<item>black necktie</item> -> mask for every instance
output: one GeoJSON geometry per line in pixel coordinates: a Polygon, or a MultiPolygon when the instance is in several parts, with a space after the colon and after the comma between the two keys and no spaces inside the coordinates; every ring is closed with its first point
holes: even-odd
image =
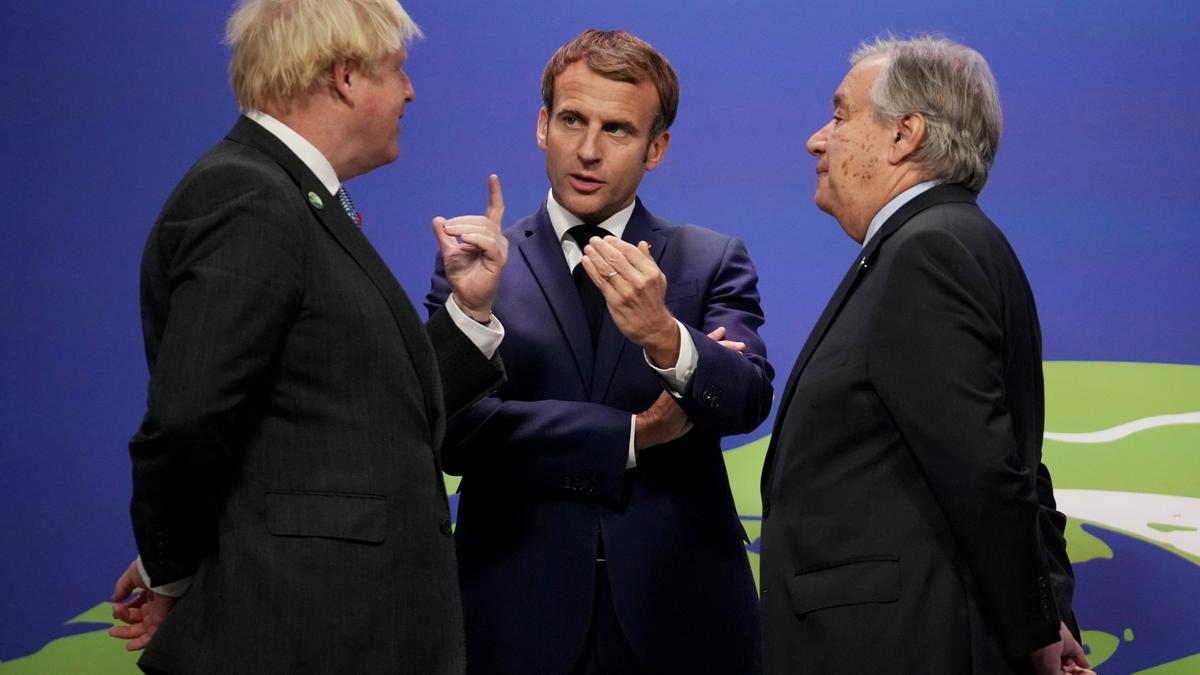
{"type": "MultiPolygon", "coordinates": [[[[602,293],[591,280],[583,266],[580,262],[571,273],[581,299],[593,341],[593,346],[595,345],[606,306],[602,293]]],[[[599,226],[583,224],[570,228],[567,233],[578,244],[581,254],[592,236],[603,237],[612,234],[599,226]]]]}

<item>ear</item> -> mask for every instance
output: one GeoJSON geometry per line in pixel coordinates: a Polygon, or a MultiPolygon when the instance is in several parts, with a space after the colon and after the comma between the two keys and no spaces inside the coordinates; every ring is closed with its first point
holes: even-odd
{"type": "Polygon", "coordinates": [[[339,59],[334,62],[334,91],[341,100],[350,104],[354,104],[355,98],[361,90],[361,80],[367,76],[360,62],[344,59],[339,59]]]}
{"type": "Polygon", "coordinates": [[[670,131],[664,131],[649,143],[645,154],[644,167],[646,171],[653,171],[661,162],[664,156],[670,141],[670,131]]]}
{"type": "Polygon", "coordinates": [[[894,135],[889,152],[889,163],[897,165],[911,158],[920,148],[926,138],[926,120],[924,114],[919,112],[914,112],[906,115],[895,122],[893,131],[894,135]]]}
{"type": "Polygon", "coordinates": [[[549,113],[544,106],[539,109],[536,134],[538,147],[544,151],[547,149],[547,140],[549,120],[549,113]]]}

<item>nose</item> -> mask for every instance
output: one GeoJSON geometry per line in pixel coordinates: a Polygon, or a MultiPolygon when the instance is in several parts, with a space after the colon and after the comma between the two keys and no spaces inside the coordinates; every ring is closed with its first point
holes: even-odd
{"type": "Polygon", "coordinates": [[[405,99],[406,103],[410,103],[414,101],[415,97],[415,90],[412,84],[411,78],[405,77],[405,99]]]}
{"type": "Polygon", "coordinates": [[[826,133],[829,125],[827,124],[812,134],[806,144],[806,148],[809,153],[816,158],[825,152],[826,133]]]}
{"type": "Polygon", "coordinates": [[[601,129],[588,129],[584,135],[577,150],[577,154],[580,161],[586,164],[591,164],[601,159],[600,142],[601,129]]]}

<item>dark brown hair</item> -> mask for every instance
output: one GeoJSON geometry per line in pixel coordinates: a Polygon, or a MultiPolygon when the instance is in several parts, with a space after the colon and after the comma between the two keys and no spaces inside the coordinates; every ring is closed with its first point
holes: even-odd
{"type": "Polygon", "coordinates": [[[553,111],[553,98],[556,78],[570,65],[581,60],[595,73],[609,79],[636,84],[648,79],[655,87],[660,99],[660,108],[649,134],[651,140],[669,128],[675,119],[678,106],[679,84],[675,71],[668,61],[647,42],[625,31],[600,31],[589,29],[560,47],[547,63],[542,80],[542,97],[547,111],[553,111]]]}

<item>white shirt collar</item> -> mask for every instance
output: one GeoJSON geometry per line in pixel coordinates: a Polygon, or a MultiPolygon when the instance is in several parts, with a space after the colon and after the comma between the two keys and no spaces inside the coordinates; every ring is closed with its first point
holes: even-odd
{"type": "Polygon", "coordinates": [[[335,171],[330,163],[320,151],[301,135],[276,118],[262,111],[251,109],[244,112],[245,116],[260,125],[270,133],[275,136],[309,168],[331,195],[336,195],[341,185],[335,171]]]}
{"type": "MultiPolygon", "coordinates": [[[[547,211],[556,235],[560,242],[570,242],[574,245],[574,239],[567,235],[567,231],[574,226],[582,224],[582,220],[570,212],[554,199],[552,188],[547,196],[547,211]]],[[[636,205],[636,198],[630,205],[617,212],[597,225],[616,237],[621,238],[636,205]]]]}
{"type": "Polygon", "coordinates": [[[863,244],[864,248],[872,237],[876,234],[886,221],[908,202],[941,182],[935,179],[916,184],[897,195],[881,208],[871,221],[864,238],[863,244]]]}

